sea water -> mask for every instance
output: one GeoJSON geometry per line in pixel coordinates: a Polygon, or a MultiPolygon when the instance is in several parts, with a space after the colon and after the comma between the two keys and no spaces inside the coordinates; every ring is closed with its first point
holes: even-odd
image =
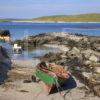
{"type": "MultiPolygon", "coordinates": [[[[94,36],[100,36],[100,23],[24,23],[8,22],[0,22],[0,29],[6,29],[10,31],[12,40],[27,38],[28,36],[35,35],[42,33],[46,33],[59,32],[71,33],[73,34],[77,33],[85,35],[94,36]]],[[[35,57],[43,56],[45,54],[49,52],[58,51],[50,48],[49,50],[45,50],[39,49],[37,51],[37,49],[30,52],[25,51],[21,54],[15,54],[13,55],[13,59],[31,59],[35,57]]]]}
{"type": "Polygon", "coordinates": [[[25,38],[26,37],[32,35],[36,35],[41,33],[45,33],[58,32],[66,32],[74,34],[77,33],[85,35],[94,36],[100,36],[100,23],[23,23],[19,22],[21,23],[13,22],[0,22],[0,29],[5,29],[9,30],[11,34],[12,40],[25,38]]]}

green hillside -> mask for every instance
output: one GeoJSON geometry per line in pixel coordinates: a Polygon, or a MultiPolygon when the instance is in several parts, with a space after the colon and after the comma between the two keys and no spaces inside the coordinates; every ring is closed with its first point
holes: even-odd
{"type": "Polygon", "coordinates": [[[10,22],[12,20],[0,19],[0,22],[10,22]]]}
{"type": "Polygon", "coordinates": [[[71,15],[67,16],[65,15],[51,16],[47,16],[38,18],[30,19],[0,19],[0,22],[9,22],[16,21],[21,22],[21,21],[25,22],[29,22],[27,21],[32,22],[40,22],[38,21],[43,22],[41,21],[46,22],[100,22],[100,14],[82,14],[80,15],[71,15]]]}
{"type": "Polygon", "coordinates": [[[72,15],[68,16],[64,15],[56,16],[49,16],[37,18],[33,19],[33,21],[41,21],[52,22],[50,21],[57,22],[61,22],[59,21],[68,22],[100,22],[100,14],[83,14],[79,15],[72,15]]]}

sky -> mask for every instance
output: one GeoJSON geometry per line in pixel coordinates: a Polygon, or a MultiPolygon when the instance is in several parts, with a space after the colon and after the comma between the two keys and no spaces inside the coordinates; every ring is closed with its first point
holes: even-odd
{"type": "Polygon", "coordinates": [[[44,16],[61,15],[75,15],[79,14],[94,13],[100,13],[100,0],[0,0],[0,18],[28,18],[26,19],[30,18],[34,18],[44,16]]]}

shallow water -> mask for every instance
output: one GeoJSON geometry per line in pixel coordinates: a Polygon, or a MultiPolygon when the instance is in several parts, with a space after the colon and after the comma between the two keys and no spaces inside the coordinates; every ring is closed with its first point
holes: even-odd
{"type": "MultiPolygon", "coordinates": [[[[6,29],[10,30],[11,35],[12,39],[13,40],[18,39],[27,38],[27,36],[34,35],[36,35],[40,33],[56,32],[67,32],[75,34],[73,33],[79,33],[84,35],[88,35],[92,36],[90,35],[96,36],[100,36],[100,23],[18,23],[12,22],[14,23],[10,22],[0,22],[0,29],[6,29]]],[[[50,48],[48,49],[50,50],[44,49],[39,49],[33,50],[29,52],[25,51],[21,54],[13,54],[13,59],[32,59],[33,57],[35,58],[41,56],[42,56],[47,53],[49,52],[53,52],[56,51],[56,52],[58,51],[50,48]]]]}
{"type": "Polygon", "coordinates": [[[13,59],[18,59],[25,60],[29,59],[38,58],[45,55],[46,54],[50,52],[57,53],[61,51],[55,48],[49,48],[47,49],[37,49],[30,51],[24,51],[20,54],[13,54],[12,60],[13,59]]]}
{"type": "Polygon", "coordinates": [[[67,32],[75,34],[73,33],[79,33],[85,35],[87,35],[100,36],[100,23],[18,23],[12,22],[14,23],[10,22],[0,22],[0,29],[6,29],[10,30],[11,36],[13,40],[17,39],[21,39],[31,35],[36,35],[40,33],[56,32],[67,32]]]}

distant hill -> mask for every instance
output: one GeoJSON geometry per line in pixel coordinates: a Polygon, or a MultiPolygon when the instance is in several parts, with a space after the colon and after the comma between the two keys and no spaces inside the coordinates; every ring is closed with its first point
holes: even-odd
{"type": "Polygon", "coordinates": [[[11,21],[20,22],[100,22],[100,14],[94,14],[96,13],[92,14],[87,14],[73,15],[64,15],[52,16],[48,16],[42,17],[31,19],[13,19],[15,18],[11,19],[0,19],[0,22],[13,22],[11,21]]]}
{"type": "Polygon", "coordinates": [[[6,22],[19,21],[30,21],[32,19],[19,19],[15,18],[17,19],[13,18],[6,18],[4,19],[0,19],[0,22],[6,22]]]}
{"type": "Polygon", "coordinates": [[[33,19],[33,21],[39,21],[52,22],[100,22],[100,14],[82,14],[80,15],[71,15],[67,16],[65,15],[53,16],[49,16],[37,18],[33,19]]]}

